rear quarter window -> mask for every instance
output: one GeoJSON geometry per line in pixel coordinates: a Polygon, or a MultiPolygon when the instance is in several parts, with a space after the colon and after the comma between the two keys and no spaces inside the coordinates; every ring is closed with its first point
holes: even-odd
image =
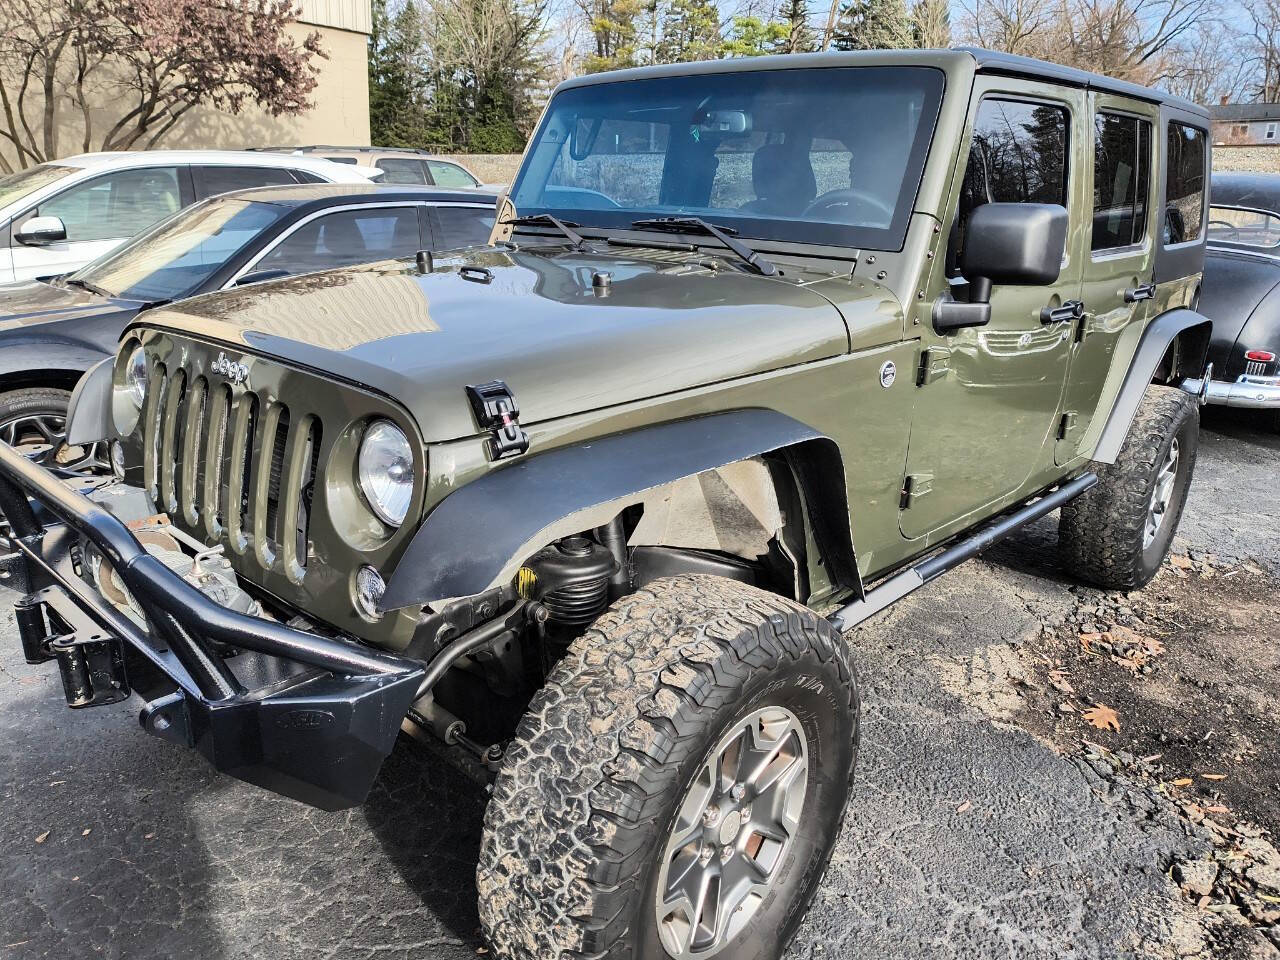
{"type": "Polygon", "coordinates": [[[1202,236],[1204,196],[1206,181],[1207,135],[1204,130],[1186,124],[1171,122],[1168,126],[1166,139],[1167,145],[1165,204],[1163,240],[1167,246],[1197,240],[1202,236]]]}

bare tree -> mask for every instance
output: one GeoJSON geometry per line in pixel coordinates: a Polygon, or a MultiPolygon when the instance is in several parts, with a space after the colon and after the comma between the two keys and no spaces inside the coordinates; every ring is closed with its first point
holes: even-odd
{"type": "MultiPolygon", "coordinates": [[[[285,31],[296,19],[291,0],[5,0],[0,5],[0,139],[12,148],[20,168],[60,156],[59,130],[65,109],[77,111],[83,127],[80,149],[114,150],[156,146],[192,108],[203,103],[235,114],[252,102],[274,115],[297,113],[311,106],[308,97],[316,84],[313,57],[324,57],[318,32],[297,43],[285,31]],[[106,117],[102,132],[95,129],[95,115],[106,117]]],[[[0,155],[0,168],[12,169],[0,155]]]]}
{"type": "Polygon", "coordinates": [[[1243,5],[1249,19],[1249,60],[1254,69],[1252,88],[1248,91],[1254,98],[1263,102],[1276,102],[1280,97],[1280,0],[1247,0],[1243,5]]]}
{"type": "Polygon", "coordinates": [[[1049,45],[1048,38],[1058,14],[1050,0],[971,0],[961,8],[960,33],[966,41],[994,50],[1022,55],[1039,56],[1049,45]]]}

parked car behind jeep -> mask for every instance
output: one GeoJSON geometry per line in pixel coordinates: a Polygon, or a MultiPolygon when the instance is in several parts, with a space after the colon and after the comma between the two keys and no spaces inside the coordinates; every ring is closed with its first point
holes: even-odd
{"type": "Polygon", "coordinates": [[[509,959],[779,957],[818,887],[849,799],[860,730],[854,648],[842,634],[1027,523],[1061,508],[1059,539],[1069,573],[1112,590],[1140,589],[1158,571],[1175,533],[1196,459],[1199,401],[1176,384],[1201,375],[1210,322],[1191,308],[1202,270],[1209,147],[1205,111],[1166,94],[1040,62],[981,51],[881,51],[694,63],[578,78],[557,88],[529,145],[491,246],[264,283],[145,312],[124,332],[116,357],[81,381],[70,419],[70,439],[108,440],[120,479],[72,486],[0,444],[0,502],[20,548],[10,576],[29,581],[16,613],[29,661],[56,660],[74,708],[140,695],[144,730],[201,752],[221,771],[327,809],[360,803],[402,727],[492,784],[477,872],[480,922],[495,952],[509,959]]]}
{"type": "Polygon", "coordinates": [[[1215,323],[1209,354],[1214,374],[1207,384],[1190,384],[1192,389],[1203,387],[1208,403],[1262,411],[1271,428],[1280,433],[1280,175],[1242,173],[1214,173],[1213,178],[1203,290],[1199,309],[1215,323]]]}
{"type": "Polygon", "coordinates": [[[413,257],[419,250],[448,249],[486,243],[493,225],[497,195],[481,192],[364,184],[356,185],[304,185],[229,192],[190,206],[78,271],[55,280],[0,284],[0,439],[14,446],[43,445],[36,461],[71,470],[106,468],[102,444],[66,445],[65,420],[71,387],[88,368],[114,353],[124,327],[141,312],[188,297],[297,274],[384,259],[413,257]]]}

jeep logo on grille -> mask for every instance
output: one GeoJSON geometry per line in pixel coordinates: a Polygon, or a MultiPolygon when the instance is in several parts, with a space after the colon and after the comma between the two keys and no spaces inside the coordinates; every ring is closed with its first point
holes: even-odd
{"type": "Polygon", "coordinates": [[[212,372],[223,375],[234,384],[241,384],[247,380],[249,373],[247,365],[243,360],[238,362],[228,358],[224,352],[220,352],[217,358],[213,363],[211,367],[212,372]]]}

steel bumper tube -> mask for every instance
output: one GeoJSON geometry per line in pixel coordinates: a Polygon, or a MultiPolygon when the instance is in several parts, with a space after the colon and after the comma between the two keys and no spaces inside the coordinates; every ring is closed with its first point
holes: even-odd
{"type": "Polygon", "coordinates": [[[140,720],[147,732],[198,750],[221,772],[330,811],[363,802],[424,677],[422,662],[375,651],[354,642],[324,636],[226,609],[146,552],[124,522],[6,444],[0,442],[0,511],[10,523],[12,544],[22,555],[28,592],[15,609],[27,661],[58,660],[69,705],[76,707],[118,701],[135,689],[128,663],[138,675],[161,680],[148,684],[140,720]],[[110,564],[145,615],[145,627],[108,602],[76,572],[74,547],[84,536],[110,564]]]}
{"type": "MultiPolygon", "coordinates": [[[[1280,377],[1257,377],[1241,376],[1238,380],[1231,382],[1211,379],[1204,394],[1206,403],[1239,408],[1270,409],[1280,410],[1280,377]]],[[[1203,388],[1203,381],[1197,379],[1182,382],[1183,389],[1198,396],[1203,388]]]]}

